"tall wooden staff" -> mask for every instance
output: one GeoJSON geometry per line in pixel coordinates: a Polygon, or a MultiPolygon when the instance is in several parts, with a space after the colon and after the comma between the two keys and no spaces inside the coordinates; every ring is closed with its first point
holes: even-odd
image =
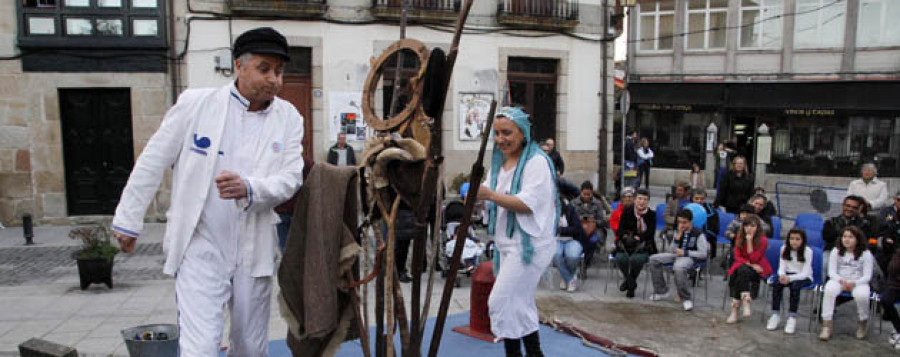
{"type": "Polygon", "coordinates": [[[472,168],[469,181],[469,189],[466,196],[464,213],[462,221],[456,230],[455,245],[447,276],[433,333],[428,356],[433,357],[437,356],[447,312],[452,295],[456,278],[455,272],[459,269],[462,254],[475,203],[477,199],[478,188],[484,176],[483,160],[493,121],[497,104],[495,99],[491,104],[491,108],[482,133],[482,140],[477,159],[472,168]]]}

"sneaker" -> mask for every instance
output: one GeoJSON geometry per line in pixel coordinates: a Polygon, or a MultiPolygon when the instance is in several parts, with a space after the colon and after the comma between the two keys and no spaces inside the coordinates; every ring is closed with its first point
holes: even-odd
{"type": "Polygon", "coordinates": [[[796,325],[796,318],[791,316],[792,317],[789,317],[786,323],[784,332],[787,334],[794,334],[796,325]]]}
{"type": "Polygon", "coordinates": [[[577,275],[568,283],[567,291],[571,293],[576,291],[579,283],[577,275]]]}
{"type": "Polygon", "coordinates": [[[562,290],[566,290],[568,287],[566,282],[565,279],[560,278],[559,289],[562,290]]]}
{"type": "Polygon", "coordinates": [[[779,313],[775,312],[771,315],[771,316],[766,326],[766,330],[773,331],[777,329],[780,322],[780,317],[779,313]]]}
{"type": "Polygon", "coordinates": [[[691,311],[693,308],[693,304],[691,300],[685,300],[683,303],[683,307],[685,311],[691,311]]]}
{"type": "Polygon", "coordinates": [[[669,296],[669,292],[668,292],[661,294],[657,294],[655,293],[650,296],[649,300],[652,301],[659,301],[667,299],[669,296]]]}
{"type": "Polygon", "coordinates": [[[894,332],[890,338],[889,341],[889,343],[893,345],[898,343],[899,341],[900,343],[900,333],[896,332],[894,332]]]}

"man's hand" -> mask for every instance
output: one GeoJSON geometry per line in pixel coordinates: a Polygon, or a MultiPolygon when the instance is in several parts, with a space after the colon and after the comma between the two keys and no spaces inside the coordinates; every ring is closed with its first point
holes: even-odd
{"type": "Polygon", "coordinates": [[[133,253],[136,243],[136,238],[134,237],[128,236],[119,232],[113,232],[114,236],[117,240],[120,246],[121,251],[127,253],[133,253]]]}
{"type": "Polygon", "coordinates": [[[216,185],[219,191],[219,195],[221,199],[240,199],[247,196],[247,188],[244,182],[238,174],[228,171],[224,171],[215,178],[216,185]]]}
{"type": "Polygon", "coordinates": [[[683,257],[685,252],[682,249],[676,248],[675,251],[676,256],[681,257],[683,257]]]}

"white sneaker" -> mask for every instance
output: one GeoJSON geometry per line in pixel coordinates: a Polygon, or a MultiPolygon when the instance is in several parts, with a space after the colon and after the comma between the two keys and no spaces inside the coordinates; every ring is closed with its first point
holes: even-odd
{"type": "Polygon", "coordinates": [[[790,318],[789,316],[785,326],[784,332],[787,334],[793,334],[795,333],[796,323],[796,318],[791,316],[790,318]]]}
{"type": "Polygon", "coordinates": [[[668,299],[669,295],[668,291],[667,293],[661,294],[652,294],[649,299],[651,301],[659,301],[663,300],[668,299]]]}
{"type": "Polygon", "coordinates": [[[576,291],[579,283],[577,275],[568,283],[567,291],[571,293],[576,291]]]}
{"type": "Polygon", "coordinates": [[[560,278],[559,289],[561,290],[565,290],[569,287],[567,287],[567,283],[564,279],[560,278]]]}
{"type": "Polygon", "coordinates": [[[691,300],[685,300],[683,303],[683,307],[685,311],[691,311],[693,308],[693,304],[691,300]]]}
{"type": "Polygon", "coordinates": [[[889,341],[889,343],[893,345],[898,343],[899,341],[900,343],[900,333],[896,332],[894,332],[890,338],[889,341]]]}
{"type": "Polygon", "coordinates": [[[766,329],[770,331],[777,329],[780,322],[780,315],[777,313],[773,313],[768,321],[767,326],[766,324],[766,329]]]}

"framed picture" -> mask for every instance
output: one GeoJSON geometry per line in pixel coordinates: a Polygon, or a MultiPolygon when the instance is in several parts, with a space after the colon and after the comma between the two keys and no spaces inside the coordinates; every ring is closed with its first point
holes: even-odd
{"type": "Polygon", "coordinates": [[[481,139],[481,135],[494,97],[494,93],[467,93],[461,92],[458,97],[459,113],[459,140],[464,141],[476,141],[481,139]]]}

